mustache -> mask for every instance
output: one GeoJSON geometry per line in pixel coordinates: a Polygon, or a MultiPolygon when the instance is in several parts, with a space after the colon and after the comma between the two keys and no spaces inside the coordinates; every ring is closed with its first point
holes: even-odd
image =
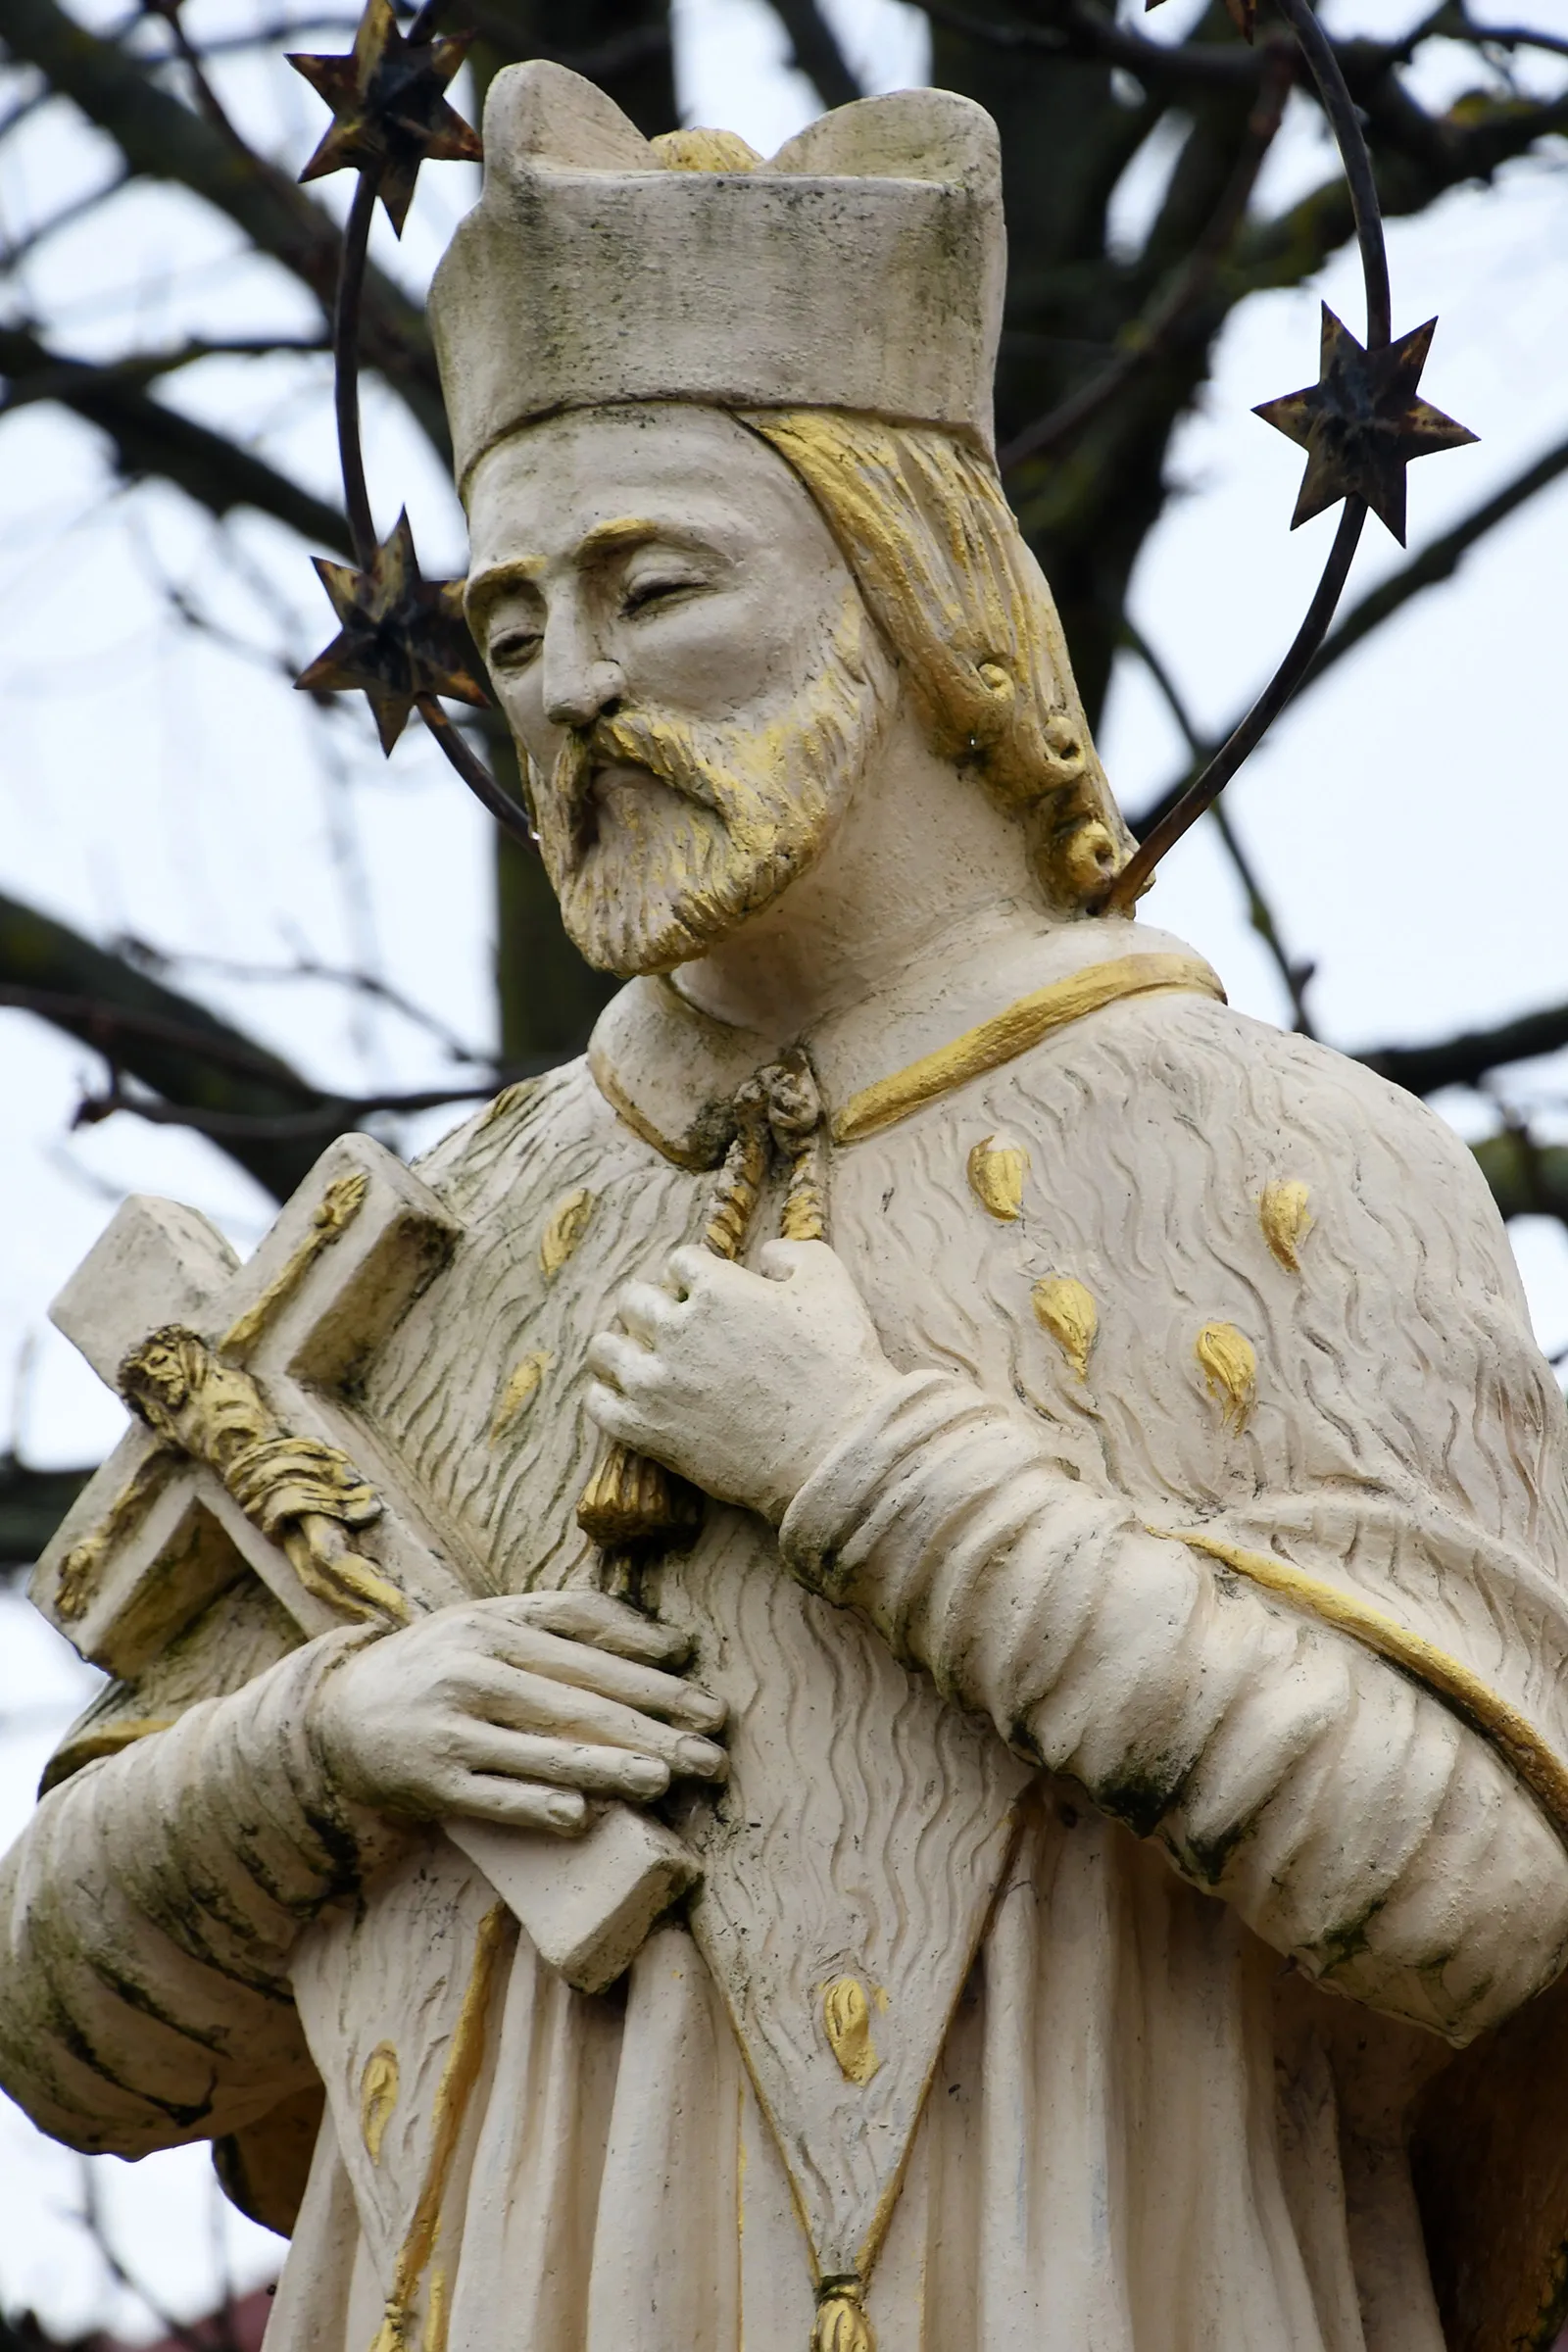
{"type": "Polygon", "coordinates": [[[710,809],[719,804],[711,772],[711,754],[701,751],[689,728],[654,713],[622,710],[600,717],[585,729],[572,729],[558,752],[551,773],[550,790],[557,810],[574,835],[579,837],[589,824],[591,788],[595,771],[608,766],[636,766],[684,798],[710,809]]]}

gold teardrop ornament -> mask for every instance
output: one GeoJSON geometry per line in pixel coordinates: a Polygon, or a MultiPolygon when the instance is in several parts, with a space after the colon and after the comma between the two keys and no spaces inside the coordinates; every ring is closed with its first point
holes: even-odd
{"type": "Polygon", "coordinates": [[[1245,1428],[1256,1396],[1256,1356],[1251,1345],[1234,1325],[1219,1320],[1205,1324],[1196,1338],[1195,1353],[1205,1374],[1210,1394],[1220,1400],[1222,1422],[1238,1434],[1245,1428]]]}
{"type": "Polygon", "coordinates": [[[875,2339],[861,2304],[862,2286],[857,2278],[825,2282],[818,2292],[819,2296],[808,2352],[875,2352],[875,2339]]]}
{"type": "Polygon", "coordinates": [[[1262,1194],[1259,1205],[1259,1222],[1269,1250],[1278,1262],[1290,1272],[1299,1272],[1298,1250],[1314,1221],[1308,1212],[1309,1188],[1296,1179],[1272,1182],[1262,1194]]]}
{"type": "Polygon", "coordinates": [[[871,2041],[870,2005],[864,1985],[857,1978],[846,1976],[827,1985],[823,1997],[823,2019],[825,2032],[834,2056],[845,2078],[860,2086],[872,2080],[881,2063],[871,2041]]]}
{"type": "Polygon", "coordinates": [[[398,2099],[400,2083],[400,2069],[396,2048],[384,2040],[372,2050],[366,2062],[361,2082],[361,2124],[364,2142],[373,2164],[378,2164],[383,2138],[398,2099]]]}
{"type": "Polygon", "coordinates": [[[546,1279],[552,1279],[567,1261],[583,1238],[594,1208],[594,1198],[586,1188],[578,1188],[562,1199],[548,1221],[539,1244],[539,1262],[546,1279]]]}
{"type": "Polygon", "coordinates": [[[967,1158],[967,1177],[972,1192],[991,1216],[1002,1222],[1015,1221],[1021,1213],[1024,1182],[1029,1163],[1027,1152],[1022,1147],[999,1141],[995,1136],[986,1138],[972,1149],[967,1158]]]}
{"type": "Polygon", "coordinates": [[[1086,1376],[1089,1357],[1098,1334],[1098,1311],[1095,1300],[1086,1286],[1070,1275],[1045,1278],[1035,1285],[1031,1295],[1035,1316],[1045,1330],[1056,1341],[1067,1360],[1080,1379],[1086,1376]]]}
{"type": "Polygon", "coordinates": [[[489,1430],[489,1443],[496,1445],[509,1435],[528,1410],[537,1393],[544,1373],[552,1359],[549,1351],[533,1350],[522,1356],[506,1381],[496,1405],[489,1430]]]}

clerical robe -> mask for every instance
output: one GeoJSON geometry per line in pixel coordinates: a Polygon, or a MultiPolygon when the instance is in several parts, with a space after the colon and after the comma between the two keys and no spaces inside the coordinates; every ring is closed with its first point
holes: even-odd
{"type": "MultiPolygon", "coordinates": [[[[904,1379],[817,1466],[781,1527],[712,1504],[695,1545],[651,1572],[645,1597],[694,1638],[694,1673],[730,1702],[730,1786],[671,1802],[706,1873],[693,1907],[656,1930],[618,1988],[590,1998],[551,1975],[484,1879],[440,1835],[357,1812],[327,1787],[311,1734],[315,1694],[365,1635],[291,1641],[238,1588],[154,1694],[120,1693],[121,1717],[178,1719],[54,1786],[5,1867],[0,2075],[45,2130],[127,2157],[194,2137],[252,2141],[319,2079],[326,2107],[268,2341],[270,2351],[807,2352],[817,2278],[858,2269],[880,2352],[1439,2352],[1442,2340],[1401,2137],[1407,2100],[1450,2052],[1546,1985],[1568,1956],[1568,1865],[1549,1798],[1551,1757],[1567,1752],[1563,1418],[1492,1201],[1466,1150],[1424,1106],[1336,1054],[1235,1014],[1196,957],[1142,926],[1101,921],[910,977],[850,1046],[808,1039],[831,1120],[831,1233],[904,1379]]],[[[698,1232],[733,1091],[770,1049],[695,1013],[668,980],[618,997],[585,1059],[503,1096],[422,1163],[467,1236],[366,1375],[363,1411],[507,1592],[600,1575],[572,1514],[601,1443],[582,1411],[585,1349],[621,1285],[698,1232]]]]}

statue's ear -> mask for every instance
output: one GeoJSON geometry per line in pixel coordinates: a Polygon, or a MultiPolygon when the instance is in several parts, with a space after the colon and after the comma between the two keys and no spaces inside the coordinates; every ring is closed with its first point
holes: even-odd
{"type": "Polygon", "coordinates": [[[815,120],[781,148],[764,169],[770,172],[826,177],[870,176],[931,180],[1000,195],[1000,142],[995,123],[983,108],[957,93],[932,88],[905,90],[848,104],[815,120]]]}
{"type": "Polygon", "coordinates": [[[494,78],[486,101],[483,128],[486,170],[512,177],[550,171],[633,172],[659,170],[661,160],[627,116],[595,83],[558,64],[535,60],[503,69],[494,78]]]}

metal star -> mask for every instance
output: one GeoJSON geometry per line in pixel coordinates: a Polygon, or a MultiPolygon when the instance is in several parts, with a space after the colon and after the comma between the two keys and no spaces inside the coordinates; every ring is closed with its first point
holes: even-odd
{"type": "Polygon", "coordinates": [[[1416,395],[1437,321],[1433,319],[1381,350],[1367,352],[1324,304],[1319,383],[1259,406],[1253,412],[1308,451],[1308,461],[1292,522],[1293,529],[1347,496],[1361,496],[1402,547],[1406,534],[1406,466],[1419,456],[1475,442],[1478,436],[1416,395]]]}
{"type": "Polygon", "coordinates": [[[473,37],[470,33],[412,44],[399,31],[389,0],[368,0],[349,55],[289,54],[288,61],[330,107],[335,120],[299,176],[304,182],[351,166],[379,172],[379,194],[395,232],[400,235],[423,160],[481,160],[482,148],[477,134],[443,98],[473,37]]]}
{"type": "Polygon", "coordinates": [[[461,581],[427,581],[420,575],[406,511],[364,572],[321,558],[314,561],[342,626],[337,637],[302,671],[295,686],[312,693],[365,692],[373,710],[383,751],[388,757],[406,726],[417,695],[428,693],[482,707],[490,700],[463,613],[461,581]]]}

